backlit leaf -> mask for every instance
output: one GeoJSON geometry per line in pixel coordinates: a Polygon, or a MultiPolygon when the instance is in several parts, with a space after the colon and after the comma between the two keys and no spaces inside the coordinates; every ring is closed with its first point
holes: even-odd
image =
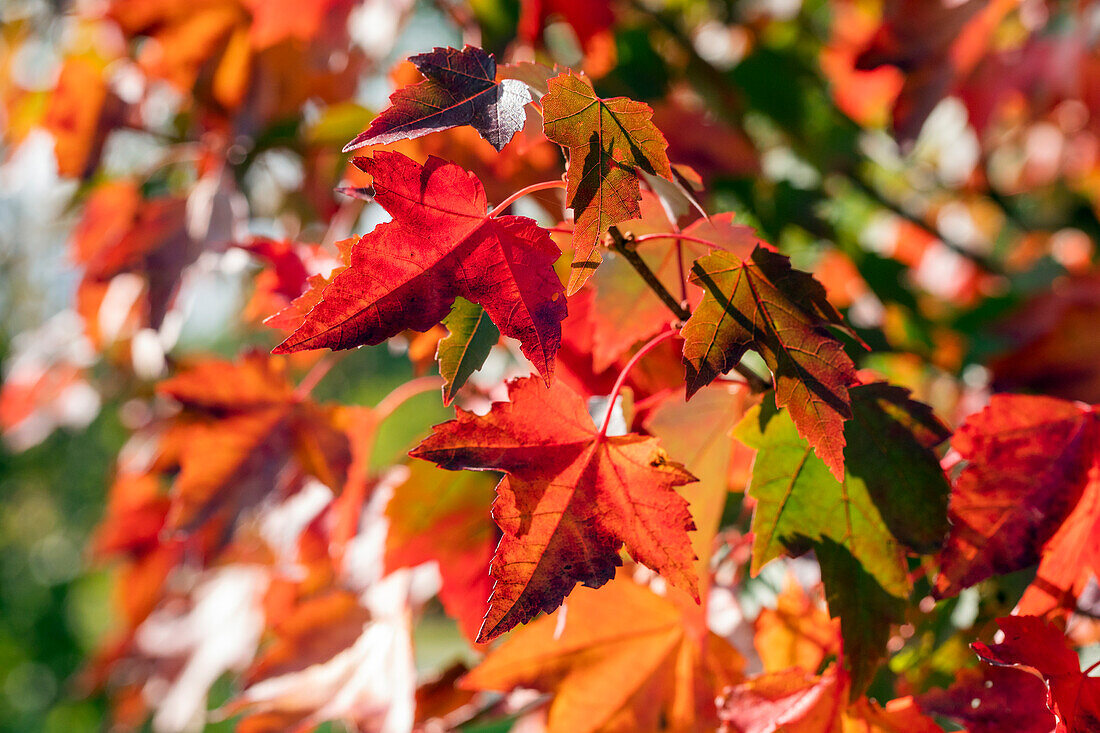
{"type": "Polygon", "coordinates": [[[553,694],[548,717],[548,733],[588,733],[598,731],[648,731],[652,730],[713,731],[717,724],[714,706],[715,692],[740,679],[744,661],[726,640],[700,627],[699,609],[689,602],[683,605],[619,576],[600,590],[577,589],[565,608],[516,632],[463,679],[464,687],[507,691],[518,687],[531,688],[553,694]]]}
{"type": "Polygon", "coordinates": [[[599,436],[582,399],[559,382],[547,390],[531,378],[509,382],[510,403],[497,403],[485,417],[458,410],[458,419],[436,426],[432,435],[410,453],[449,469],[501,470],[509,474],[499,483],[493,515],[504,534],[493,561],[494,592],[478,641],[486,641],[559,606],[577,582],[596,588],[610,580],[622,562],[618,552],[624,545],[635,559],[662,574],[673,584],[697,596],[697,581],[688,531],[694,529],[687,503],[674,489],[696,480],[681,465],[668,460],[656,439],[634,434],[612,437],[599,436]]]}
{"type": "Polygon", "coordinates": [[[1013,616],[996,619],[1004,635],[1003,641],[990,645],[978,642],[971,644],[977,654],[987,663],[1027,670],[1041,677],[1048,689],[1048,705],[1059,719],[1059,729],[1072,733],[1081,733],[1100,729],[1100,677],[1089,677],[1081,669],[1078,656],[1059,629],[1033,616],[1013,616]]]}
{"type": "Polygon", "coordinates": [[[994,395],[988,407],[971,417],[954,435],[951,445],[967,463],[954,482],[950,502],[951,533],[940,557],[940,572],[934,587],[938,597],[950,596],[993,575],[1007,573],[1040,563],[1036,580],[1025,596],[1028,613],[1043,613],[1072,604],[1090,578],[1100,570],[1100,466],[1100,428],[1094,408],[1046,397],[1017,395],[994,395]]]}
{"type": "MultiPolygon", "coordinates": [[[[324,287],[319,300],[296,331],[274,350],[276,354],[318,348],[345,349],[364,344],[378,344],[406,329],[426,331],[444,319],[457,295],[482,306],[503,334],[520,340],[522,350],[549,383],[566,311],[564,291],[551,265],[561,253],[545,231],[528,218],[516,216],[487,217],[485,193],[478,179],[461,168],[431,156],[423,167],[400,153],[379,152],[372,158],[358,159],[357,164],[373,175],[377,201],[394,217],[345,249],[346,265],[324,287]]],[[[301,296],[306,300],[316,300],[316,288],[301,296]]]]}
{"type": "Polygon", "coordinates": [[[704,288],[707,294],[682,329],[689,398],[704,385],[736,366],[749,348],[759,353],[773,373],[777,406],[789,409],[795,424],[838,480],[843,477],[844,421],[852,416],[849,388],[855,381],[855,367],[838,340],[829,333],[825,326],[843,326],[843,318],[826,299],[824,289],[808,274],[791,268],[788,258],[758,246],[745,261],[727,252],[714,252],[698,260],[692,268],[691,282],[704,288]]]}
{"type": "Polygon", "coordinates": [[[532,99],[525,83],[512,79],[496,80],[497,66],[493,55],[479,48],[467,45],[461,51],[451,48],[436,48],[431,52],[413,56],[409,59],[426,78],[419,83],[401,88],[390,97],[391,105],[372,121],[370,127],[344,147],[345,152],[368,145],[389,143],[463,125],[470,125],[499,151],[523,128],[526,118],[524,107],[532,99]]]}
{"type": "Polygon", "coordinates": [[[439,342],[436,356],[444,383],[443,392],[444,404],[449,405],[471,374],[481,367],[493,346],[498,342],[500,333],[483,308],[458,297],[451,311],[443,321],[449,333],[439,342]]]}
{"type": "Polygon", "coordinates": [[[543,98],[545,136],[568,150],[567,205],[573,209],[575,218],[573,267],[567,291],[574,294],[591,275],[602,259],[597,245],[599,237],[612,225],[639,216],[640,187],[637,169],[672,180],[672,173],[666,152],[667,143],[651,121],[652,111],[647,105],[622,98],[600,99],[587,81],[570,72],[550,79],[548,92],[543,98]]]}

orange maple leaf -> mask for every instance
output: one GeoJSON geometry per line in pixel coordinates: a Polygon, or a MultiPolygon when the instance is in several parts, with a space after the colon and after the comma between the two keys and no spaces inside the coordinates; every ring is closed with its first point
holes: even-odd
{"type": "Polygon", "coordinates": [[[680,594],[663,597],[621,576],[599,591],[580,589],[571,596],[566,607],[519,630],[461,681],[463,687],[506,691],[520,686],[553,693],[548,722],[548,733],[588,733],[596,731],[640,731],[645,730],[712,731],[716,728],[715,692],[741,679],[744,660],[724,639],[706,630],[701,610],[680,594]]]}
{"type": "Polygon", "coordinates": [[[293,457],[301,470],[317,478],[335,491],[341,490],[350,460],[350,448],[336,409],[322,407],[296,394],[283,372],[284,361],[253,352],[234,364],[214,359],[203,361],[159,385],[158,391],[179,401],[186,411],[177,421],[177,430],[181,432],[180,471],[173,488],[173,505],[168,520],[169,528],[192,529],[219,514],[231,520],[278,488],[293,457]]]}

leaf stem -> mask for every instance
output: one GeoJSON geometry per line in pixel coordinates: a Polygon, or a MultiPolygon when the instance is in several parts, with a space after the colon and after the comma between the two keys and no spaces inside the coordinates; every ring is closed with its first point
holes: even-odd
{"type": "Polygon", "coordinates": [[[513,193],[489,212],[488,217],[493,218],[501,214],[513,203],[520,198],[529,194],[543,190],[554,189],[566,189],[565,181],[557,180],[537,183],[527,186],[513,193]]]}
{"type": "Polygon", "coordinates": [[[622,256],[638,273],[649,287],[673,313],[681,321],[685,321],[691,316],[691,312],[669,292],[635,250],[634,246],[637,241],[632,234],[624,234],[615,226],[611,226],[608,231],[611,239],[611,249],[622,256]]]}
{"type": "Polygon", "coordinates": [[[373,409],[376,421],[380,423],[389,416],[400,406],[405,402],[416,395],[437,389],[443,386],[444,380],[438,376],[424,376],[402,383],[380,400],[373,409]]]}
{"type": "Polygon", "coordinates": [[[339,352],[329,352],[320,358],[303,378],[294,391],[294,398],[298,400],[304,400],[337,363],[345,357],[351,351],[341,351],[339,352]]]}
{"type": "Polygon", "coordinates": [[[637,351],[624,366],[614,384],[609,399],[607,411],[597,436],[597,440],[605,439],[610,423],[614,406],[626,378],[631,370],[643,356],[664,341],[678,334],[678,329],[671,326],[652,338],[637,351]]]}
{"type": "Polygon", "coordinates": [[[676,232],[664,232],[660,233],[645,234],[634,238],[635,244],[641,244],[648,241],[663,239],[673,239],[698,243],[710,247],[715,247],[714,242],[697,237],[676,232]]]}

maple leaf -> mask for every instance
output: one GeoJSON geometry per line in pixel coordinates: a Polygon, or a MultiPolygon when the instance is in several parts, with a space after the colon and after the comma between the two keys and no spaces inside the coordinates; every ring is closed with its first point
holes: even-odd
{"type": "Polygon", "coordinates": [[[997,623],[1004,635],[1003,641],[989,646],[981,642],[972,643],[973,650],[987,663],[1026,670],[1042,678],[1048,690],[1047,707],[1058,717],[1059,731],[1070,733],[1083,733],[1100,729],[1100,678],[1089,677],[1081,670],[1078,656],[1059,629],[1035,616],[1012,616],[997,619],[997,623]]]}
{"type": "Polygon", "coordinates": [[[568,149],[567,204],[575,213],[574,254],[568,288],[569,294],[576,293],[603,259],[596,245],[600,236],[609,226],[640,216],[640,186],[636,169],[671,180],[673,176],[666,152],[667,145],[659,130],[650,121],[652,111],[647,105],[624,98],[600,99],[588,83],[570,71],[548,80],[549,91],[543,98],[544,128],[547,138],[568,149]]]}
{"type": "Polygon", "coordinates": [[[449,334],[439,341],[436,357],[439,363],[440,375],[444,378],[443,395],[444,405],[450,405],[455,395],[472,373],[482,366],[491,349],[499,339],[499,331],[489,318],[484,309],[458,297],[453,308],[443,322],[449,334]]]}
{"type": "Polygon", "coordinates": [[[110,90],[103,70],[109,61],[87,56],[73,56],[63,60],[56,87],[51,94],[41,124],[53,134],[59,173],[64,176],[87,178],[98,164],[109,129],[121,121],[121,102],[110,90]]]}
{"type": "Polygon", "coordinates": [[[819,669],[827,657],[838,652],[840,647],[839,626],[831,619],[819,600],[815,602],[790,575],[782,592],[777,596],[775,608],[762,608],[754,623],[754,645],[766,672],[777,672],[796,667],[811,673],[819,669]]]}
{"type": "Polygon", "coordinates": [[[704,288],[707,294],[682,329],[689,398],[702,386],[737,365],[749,347],[760,354],[773,373],[777,407],[787,407],[799,431],[839,481],[843,476],[844,421],[851,417],[849,386],[855,382],[855,368],[840,342],[825,330],[828,325],[843,327],[843,318],[827,300],[822,286],[808,274],[791,268],[789,259],[759,245],[745,261],[727,252],[714,252],[697,260],[692,269],[691,282],[704,288]]]}
{"type": "Polygon", "coordinates": [[[947,438],[948,432],[925,406],[908,398],[906,390],[879,383],[852,388],[854,419],[846,423],[846,476],[839,483],[798,433],[789,415],[754,407],[736,428],[733,435],[758,452],[748,495],[757,501],[752,520],[754,539],[751,572],[756,575],[764,564],[786,551],[797,554],[812,547],[818,555],[831,614],[840,617],[847,659],[853,670],[853,688],[860,691],[869,680],[888,635],[890,623],[901,615],[910,588],[902,544],[924,551],[934,549],[947,530],[943,508],[948,487],[932,447],[947,438]]]}
{"type": "Polygon", "coordinates": [[[996,574],[1010,573],[1040,562],[1035,582],[1025,595],[1026,605],[1021,608],[1033,614],[1071,605],[1092,574],[1100,571],[1100,431],[1095,408],[1047,397],[1015,395],[994,395],[988,407],[968,419],[952,438],[952,446],[967,463],[954,482],[950,500],[951,533],[940,557],[940,572],[933,591],[944,598],[996,574]]]}
{"type": "Polygon", "coordinates": [[[699,609],[689,603],[678,603],[620,576],[600,590],[578,589],[570,598],[568,606],[517,631],[464,678],[461,684],[469,688],[508,691],[520,686],[552,693],[547,730],[551,733],[587,733],[596,731],[655,730],[699,731],[715,729],[714,692],[741,679],[744,660],[724,639],[706,630],[699,609]]]}
{"type": "Polygon", "coordinates": [[[173,506],[167,523],[170,528],[193,529],[223,511],[234,517],[272,492],[292,456],[301,468],[337,491],[342,486],[350,459],[350,447],[334,412],[297,397],[282,372],[280,362],[252,352],[235,364],[218,360],[203,361],[158,385],[158,391],[177,400],[186,410],[178,426],[182,441],[179,458],[180,471],[173,488],[173,506]]]}
{"type": "Polygon", "coordinates": [[[460,410],[457,419],[440,425],[410,454],[449,469],[498,469],[507,473],[498,486],[492,515],[504,533],[490,569],[496,582],[478,641],[487,641],[532,618],[540,611],[548,612],[559,606],[577,582],[596,588],[610,580],[622,562],[618,553],[623,544],[634,558],[665,576],[670,582],[697,597],[697,584],[688,532],[694,528],[687,503],[674,489],[696,480],[680,464],[669,461],[655,439],[635,434],[616,437],[601,437],[578,394],[557,382],[546,390],[531,378],[508,382],[510,403],[496,403],[488,414],[482,417],[460,410]]]}
{"type": "Polygon", "coordinates": [[[442,583],[439,596],[446,612],[457,620],[462,631],[471,640],[476,638],[484,616],[486,603],[492,591],[492,583],[487,570],[500,534],[490,520],[488,511],[497,477],[481,472],[446,472],[420,460],[411,464],[408,479],[396,489],[386,508],[388,522],[385,559],[386,570],[414,566],[433,560],[438,562],[442,583]]]}
{"type": "MultiPolygon", "coordinates": [[[[78,300],[92,339],[98,343],[113,341],[119,334],[102,332],[100,309],[110,283],[118,274],[131,273],[140,276],[146,286],[136,307],[138,324],[159,328],[174,299],[182,272],[199,255],[203,243],[193,240],[187,230],[186,212],[187,200],[181,197],[167,196],[145,199],[137,182],[120,179],[97,186],[87,201],[82,217],[74,229],[72,240],[72,259],[85,268],[78,292],[78,300]]],[[[115,313],[112,320],[120,320],[115,313]]]]}
{"type": "Polygon", "coordinates": [[[357,159],[357,165],[373,175],[376,199],[394,218],[345,248],[347,267],[335,274],[317,298],[315,287],[300,298],[316,302],[299,328],[274,350],[275,354],[322,347],[345,349],[364,344],[378,344],[405,329],[426,331],[446,316],[457,295],[483,307],[502,334],[519,339],[522,350],[549,383],[553,372],[553,359],[561,338],[560,324],[567,312],[563,289],[552,266],[561,252],[542,228],[523,216],[487,217],[485,193],[476,177],[455,165],[431,156],[423,167],[400,153],[377,152],[373,158],[357,159]]]}
{"type": "Polygon", "coordinates": [[[436,48],[431,52],[413,56],[409,59],[426,78],[419,83],[401,88],[390,97],[391,105],[374,119],[368,129],[357,136],[344,149],[344,153],[367,145],[391,143],[398,140],[417,137],[457,126],[470,125],[487,141],[499,151],[524,127],[526,116],[524,108],[532,97],[524,82],[513,79],[496,80],[497,67],[494,55],[479,48],[467,45],[461,51],[451,48],[436,48]]]}
{"type": "Polygon", "coordinates": [[[719,702],[723,733],[770,733],[777,730],[792,733],[840,733],[851,730],[867,733],[942,733],[942,728],[921,713],[912,697],[899,698],[882,707],[864,697],[849,703],[848,679],[832,665],[819,677],[798,668],[758,676],[724,692],[719,702]]]}
{"type": "Polygon", "coordinates": [[[1024,671],[1006,667],[979,665],[979,668],[967,668],[960,670],[949,688],[931,690],[917,697],[920,708],[927,713],[946,716],[966,726],[967,733],[999,733],[1010,730],[1020,733],[1050,733],[1056,729],[1056,719],[1046,703],[1047,692],[1043,681],[1024,671]]]}

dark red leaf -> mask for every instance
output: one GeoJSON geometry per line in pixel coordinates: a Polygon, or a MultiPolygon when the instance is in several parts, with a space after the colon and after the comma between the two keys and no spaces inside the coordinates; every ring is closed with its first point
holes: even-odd
{"type": "Polygon", "coordinates": [[[532,99],[525,83],[512,79],[496,80],[496,62],[493,55],[479,48],[467,45],[461,51],[451,48],[436,48],[431,52],[413,56],[409,59],[426,78],[420,83],[400,89],[390,97],[391,106],[375,118],[368,129],[359,135],[344,148],[345,152],[368,145],[389,143],[463,125],[472,125],[481,136],[499,151],[523,128],[526,117],[524,106],[532,99]]]}
{"type": "MultiPolygon", "coordinates": [[[[560,324],[567,312],[563,288],[552,267],[560,252],[546,232],[528,218],[516,216],[487,217],[485,192],[476,177],[455,165],[430,156],[424,167],[401,154],[380,151],[372,158],[357,159],[357,165],[373,175],[377,201],[394,217],[345,250],[348,265],[330,280],[300,327],[274,350],[276,354],[316,348],[346,349],[365,344],[378,344],[406,329],[426,331],[446,317],[457,295],[483,307],[502,334],[519,339],[522,350],[549,383],[553,372],[553,360],[561,338],[560,324]]],[[[316,300],[316,290],[310,290],[301,299],[316,300]]]]}

